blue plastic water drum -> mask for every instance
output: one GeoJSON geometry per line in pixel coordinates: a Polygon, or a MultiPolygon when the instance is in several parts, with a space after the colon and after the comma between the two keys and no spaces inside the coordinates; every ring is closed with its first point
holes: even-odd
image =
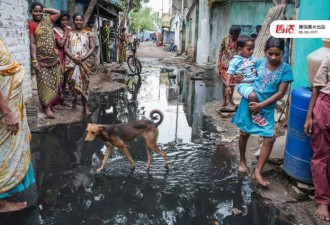
{"type": "Polygon", "coordinates": [[[297,180],[306,183],[311,184],[313,183],[310,164],[311,158],[313,154],[312,150],[310,146],[310,138],[304,134],[304,125],[308,110],[309,103],[311,96],[311,89],[304,87],[297,87],[292,90],[291,101],[289,113],[288,125],[287,130],[287,136],[284,159],[284,171],[290,176],[297,180]]]}

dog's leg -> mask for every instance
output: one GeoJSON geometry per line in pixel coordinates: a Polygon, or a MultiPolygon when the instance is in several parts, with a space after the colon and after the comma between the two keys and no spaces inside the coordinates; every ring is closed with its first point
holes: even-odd
{"type": "Polygon", "coordinates": [[[152,160],[153,160],[152,151],[149,147],[150,144],[148,140],[149,140],[147,136],[144,136],[145,146],[148,158],[148,160],[147,164],[145,168],[145,170],[149,170],[152,160]]]}
{"type": "Polygon", "coordinates": [[[167,154],[163,151],[155,144],[151,144],[150,149],[154,150],[156,152],[161,155],[164,159],[164,167],[167,169],[169,169],[167,159],[167,154]]]}
{"type": "Polygon", "coordinates": [[[116,137],[112,139],[111,143],[116,147],[123,151],[124,154],[130,163],[131,165],[131,170],[134,170],[135,168],[134,162],[125,143],[125,142],[121,141],[123,140],[118,137],[116,137]]]}
{"type": "Polygon", "coordinates": [[[102,171],[104,168],[110,155],[113,149],[115,147],[110,144],[106,143],[105,144],[107,148],[107,150],[102,161],[101,167],[96,170],[98,172],[102,171]]]}
{"type": "Polygon", "coordinates": [[[157,128],[151,132],[149,132],[144,135],[146,143],[148,149],[153,150],[159,154],[164,158],[164,165],[166,169],[170,169],[168,167],[167,156],[168,155],[157,146],[158,130],[158,128],[157,128]]]}
{"type": "Polygon", "coordinates": [[[145,168],[145,170],[149,170],[150,166],[151,163],[153,159],[152,152],[147,146],[147,143],[146,145],[146,150],[148,158],[148,160],[147,164],[145,168]]]}
{"type": "Polygon", "coordinates": [[[135,167],[134,162],[132,158],[126,145],[124,145],[123,148],[120,148],[123,152],[126,157],[130,163],[131,165],[131,170],[135,170],[135,167]]]}

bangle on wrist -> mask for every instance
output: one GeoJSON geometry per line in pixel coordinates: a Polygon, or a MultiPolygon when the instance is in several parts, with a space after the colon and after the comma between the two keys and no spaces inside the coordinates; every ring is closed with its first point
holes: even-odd
{"type": "Polygon", "coordinates": [[[225,85],[225,87],[230,87],[230,85],[225,85]]]}
{"type": "Polygon", "coordinates": [[[32,63],[38,63],[38,60],[34,59],[33,61],[32,59],[32,63]]]}

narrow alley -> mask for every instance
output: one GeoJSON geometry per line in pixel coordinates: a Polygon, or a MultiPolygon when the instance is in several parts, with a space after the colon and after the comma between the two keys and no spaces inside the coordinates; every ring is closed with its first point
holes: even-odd
{"type": "Polygon", "coordinates": [[[330,34],[316,36],[329,28],[330,2],[326,0],[311,4],[297,0],[59,0],[50,1],[15,0],[0,0],[0,152],[0,225],[215,225],[329,225],[329,156],[325,151],[329,146],[328,117],[330,86],[330,34]],[[301,35],[316,35],[296,38],[293,34],[298,28],[301,35]],[[317,25],[303,24],[312,19],[317,25]]]}

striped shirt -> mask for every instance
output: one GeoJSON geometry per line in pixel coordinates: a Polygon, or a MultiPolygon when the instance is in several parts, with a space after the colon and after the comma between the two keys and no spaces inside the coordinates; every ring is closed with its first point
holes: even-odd
{"type": "Polygon", "coordinates": [[[253,57],[245,58],[239,55],[235,55],[231,61],[230,60],[229,66],[227,72],[229,74],[234,74],[232,75],[239,74],[244,76],[244,80],[242,81],[254,81],[257,75],[256,73],[255,66],[256,59],[253,57]]]}

